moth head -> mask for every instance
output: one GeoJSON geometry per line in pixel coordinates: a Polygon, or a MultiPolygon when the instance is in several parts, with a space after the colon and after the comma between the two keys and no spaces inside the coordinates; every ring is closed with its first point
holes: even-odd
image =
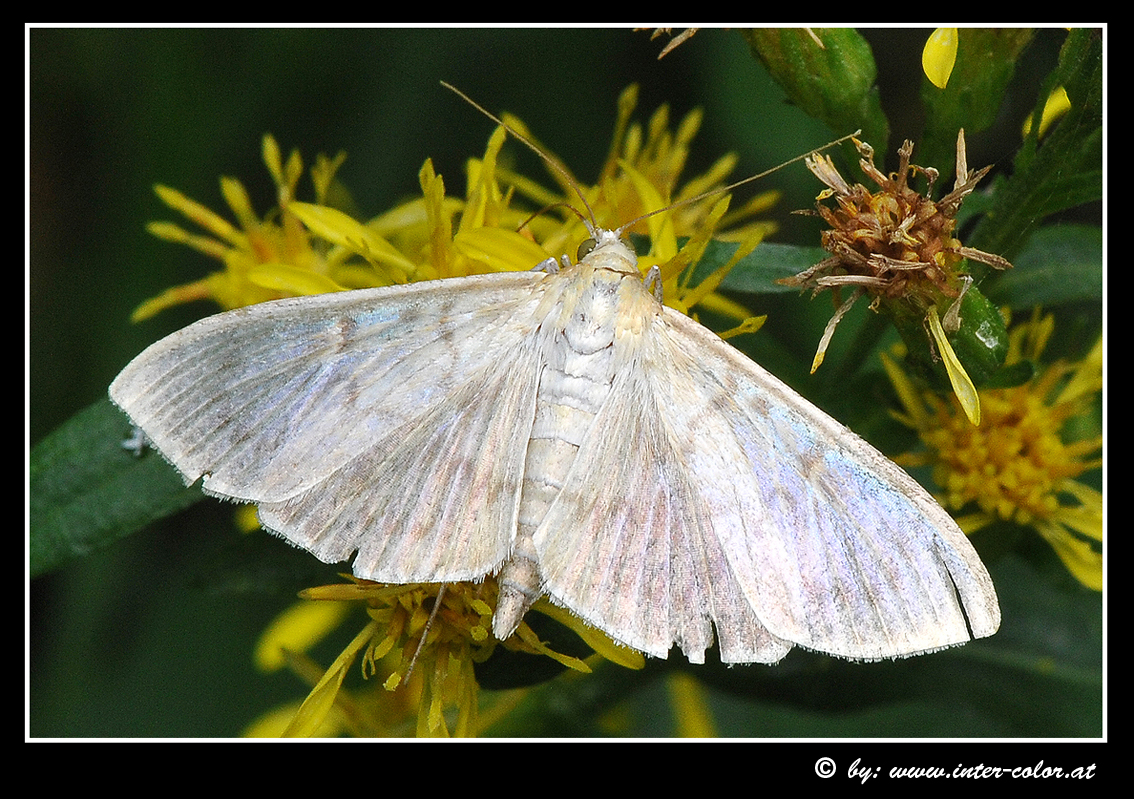
{"type": "Polygon", "coordinates": [[[577,261],[581,261],[594,250],[597,245],[595,238],[589,237],[581,242],[578,248],[576,259],[577,261]]]}
{"type": "Polygon", "coordinates": [[[615,252],[624,259],[636,264],[637,258],[636,252],[631,244],[621,236],[622,228],[610,230],[594,227],[588,224],[588,229],[591,235],[580,243],[577,253],[577,262],[581,262],[587,257],[604,250],[615,252]]]}

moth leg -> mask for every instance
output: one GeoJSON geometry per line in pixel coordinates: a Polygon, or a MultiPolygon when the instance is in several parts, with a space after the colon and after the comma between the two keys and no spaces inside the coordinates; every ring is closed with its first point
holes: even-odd
{"type": "Polygon", "coordinates": [[[406,672],[403,682],[408,680],[413,671],[413,669],[426,641],[429,632],[441,606],[447,585],[448,584],[442,583],[434,600],[433,606],[416,648],[406,672]]]}
{"type": "Polygon", "coordinates": [[[141,427],[133,425],[130,437],[121,442],[121,447],[126,450],[132,452],[136,458],[140,458],[150,442],[141,427]]]}
{"type": "Polygon", "coordinates": [[[656,265],[649,269],[644,280],[644,285],[647,291],[651,291],[660,304],[663,300],[663,294],[662,281],[660,275],[660,268],[656,265]]]}
{"type": "MultiPolygon", "coordinates": [[[[557,260],[553,257],[549,257],[532,268],[530,271],[535,272],[543,272],[551,274],[557,274],[560,270],[560,266],[557,260]]],[[[566,260],[566,256],[564,256],[565,262],[566,260]]]]}

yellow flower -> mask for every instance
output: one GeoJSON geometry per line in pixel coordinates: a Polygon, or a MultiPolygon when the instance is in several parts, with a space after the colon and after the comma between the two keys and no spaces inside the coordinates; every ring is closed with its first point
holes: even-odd
{"type": "MultiPolygon", "coordinates": [[[[943,489],[938,499],[947,507],[966,514],[957,519],[963,530],[970,533],[998,519],[1033,527],[1046,539],[1078,581],[1095,590],[1102,589],[1102,494],[1076,479],[1087,471],[1101,467],[1102,435],[1070,440],[1070,421],[1091,414],[1102,387],[1102,339],[1078,365],[1056,361],[1027,382],[1014,388],[980,389],[980,402],[985,411],[978,427],[968,423],[954,403],[917,390],[893,360],[883,356],[885,366],[906,410],[901,420],[918,431],[927,452],[895,459],[905,466],[932,465],[935,482],[943,489]]],[[[1053,317],[1036,318],[1011,330],[1009,363],[1039,359],[1054,329],[1053,317]]]]}
{"type": "MultiPolygon", "coordinates": [[[[221,186],[239,227],[170,188],[158,187],[159,197],[208,232],[199,236],[170,223],[154,223],[149,230],[162,238],[190,245],[223,262],[224,268],[201,281],[171,290],[139,307],[134,318],[144,318],[178,302],[209,297],[227,309],[275,298],[500,271],[527,270],[550,257],[573,252],[590,234],[576,212],[557,217],[513,204],[517,196],[534,200],[534,208],[580,205],[570,180],[554,192],[498,166],[507,131],[500,127],[490,137],[484,157],[468,161],[465,198],[446,197],[445,184],[428,160],[418,173],[423,195],[364,223],[327,204],[334,176],[344,157],[318,160],[312,172],[316,203],[295,200],[303,163],[296,152],[285,163],[273,138],[264,138],[264,158],[278,189],[279,207],[259,219],[239,181],[225,178],[221,186]]],[[[288,611],[267,630],[256,652],[261,668],[289,667],[314,687],[302,704],[286,713],[273,713],[249,727],[249,734],[354,735],[468,735],[477,733],[477,685],[473,668],[499,645],[549,657],[575,670],[590,671],[586,663],[549,649],[525,623],[503,644],[492,639],[490,619],[496,596],[496,582],[490,575],[480,583],[391,586],[359,581],[305,591],[306,602],[288,611]],[[345,604],[363,604],[370,619],[327,670],[309,659],[305,650],[347,619],[345,604]],[[344,688],[345,675],[360,657],[364,676],[377,676],[367,691],[344,688]]],[[[655,113],[645,129],[631,121],[638,90],[631,86],[621,96],[614,140],[597,185],[579,187],[599,226],[612,227],[689,198],[685,205],[642,219],[633,231],[650,233],[651,251],[640,259],[643,272],[658,264],[667,302],[684,311],[701,304],[746,320],[748,312],[713,293],[725,273],[773,228],[750,218],[775,200],[764,195],[727,217],[727,197],[699,198],[704,192],[721,188],[736,158],[722,157],[706,174],[678,185],[701,115],[692,112],[671,132],[665,106],[655,113]],[[723,237],[742,243],[733,259],[698,286],[689,285],[688,275],[718,227],[731,228],[723,237]]],[[[531,608],[567,625],[604,658],[631,668],[642,668],[643,659],[544,599],[531,608]]],[[[508,126],[527,135],[522,122],[511,118],[508,126]]]]}
{"type": "MultiPolygon", "coordinates": [[[[133,313],[133,321],[143,320],[170,306],[199,299],[213,298],[224,310],[282,297],[337,291],[347,287],[357,287],[335,262],[313,247],[310,238],[297,217],[288,210],[303,168],[298,152],[293,152],[285,164],[274,138],[265,135],[263,142],[263,157],[277,185],[280,209],[263,220],[257,218],[243,184],[232,178],[221,178],[222,194],[239,223],[238,227],[174,189],[159,185],[154,188],[161,199],[211,235],[192,234],[174,223],[158,222],[148,224],[148,231],[161,238],[192,247],[224,263],[224,269],[193,283],[175,287],[144,303],[133,313]]],[[[320,196],[324,196],[345,155],[341,154],[331,161],[321,157],[311,172],[320,196]]],[[[382,282],[365,283],[361,285],[382,285],[382,282]]]]}
{"type": "MultiPolygon", "coordinates": [[[[173,189],[157,186],[159,197],[211,235],[192,234],[170,222],[151,223],[147,228],[158,237],[191,246],[223,262],[225,268],[195,283],[175,287],[142,304],[134,313],[135,321],[151,316],[172,305],[211,297],[225,310],[271,299],[490,272],[527,270],[544,259],[574,252],[589,234],[574,212],[559,219],[511,204],[516,195],[534,200],[536,208],[578,207],[578,197],[570,186],[562,185],[558,193],[498,166],[497,159],[506,139],[504,129],[492,134],[483,159],[470,159],[465,200],[446,196],[444,182],[428,160],[418,174],[424,196],[398,206],[363,224],[325,202],[344,153],[331,160],[320,157],[311,172],[316,188],[316,203],[295,201],[303,161],[295,151],[285,164],[274,138],[264,136],[264,160],[277,185],[280,204],[260,220],[239,180],[222,178],[222,192],[240,224],[239,228],[173,189]]],[[[702,115],[694,110],[671,132],[666,106],[657,109],[645,129],[630,120],[637,102],[637,86],[629,86],[619,99],[615,136],[596,186],[580,186],[600,225],[612,228],[642,215],[722,187],[736,160],[732,154],[720,158],[706,173],[677,186],[702,115]]],[[[643,273],[660,264],[666,303],[687,313],[695,303],[743,320],[748,312],[713,291],[730,268],[776,227],[751,218],[776,202],[775,193],[756,196],[739,210],[726,215],[728,196],[714,195],[650,217],[631,231],[651,234],[651,250],[639,260],[643,273]],[[696,262],[713,236],[743,244],[732,261],[698,286],[687,285],[688,266],[696,262]],[[678,247],[678,237],[690,237],[684,247],[678,247]]],[[[530,138],[524,123],[506,115],[508,125],[530,138]]]]}
{"type": "MultiPolygon", "coordinates": [[[[548,657],[577,672],[590,673],[591,669],[584,661],[549,649],[525,621],[507,641],[499,642],[491,636],[491,618],[498,588],[494,577],[479,583],[388,585],[352,578],[350,582],[308,589],[300,593],[305,601],[287,610],[265,631],[257,648],[257,662],[267,671],[287,665],[313,685],[310,695],[286,717],[273,713],[250,727],[249,733],[300,736],[349,733],[369,737],[406,735],[414,725],[417,737],[468,736],[478,733],[478,688],[473,666],[487,659],[497,647],[548,657]],[[349,606],[363,604],[370,619],[328,669],[321,670],[306,658],[306,650],[349,619],[349,606]],[[345,676],[361,655],[363,677],[377,678],[369,690],[352,691],[343,688],[345,676]]],[[[608,660],[630,668],[642,668],[642,655],[620,646],[572,615],[542,599],[532,608],[565,624],[608,660]]]]}

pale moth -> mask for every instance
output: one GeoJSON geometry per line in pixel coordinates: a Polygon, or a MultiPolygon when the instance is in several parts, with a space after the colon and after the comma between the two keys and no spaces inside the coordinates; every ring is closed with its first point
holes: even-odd
{"type": "Polygon", "coordinates": [[[186,479],[216,496],[257,504],[263,525],[329,563],[353,558],[354,574],[387,583],[476,581],[497,574],[501,590],[492,630],[500,640],[510,636],[534,601],[544,594],[614,639],[661,659],[676,644],[697,664],[716,638],[724,663],[777,662],[795,645],[849,659],[872,660],[927,652],[995,633],[1001,616],[992,581],[970,542],[952,519],[917,482],[889,459],[700,324],[661,303],[640,273],[635,252],[619,234],[588,223],[593,247],[575,263],[550,259],[531,272],[491,274],[272,301],[208,317],[150,346],[127,366],[110,386],[110,396],[186,479]]]}

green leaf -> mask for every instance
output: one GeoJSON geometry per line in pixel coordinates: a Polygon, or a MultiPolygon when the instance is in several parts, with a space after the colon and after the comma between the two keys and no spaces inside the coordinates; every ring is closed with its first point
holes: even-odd
{"type": "Polygon", "coordinates": [[[96,403],[76,415],[33,448],[30,457],[30,570],[32,578],[57,567],[70,558],[81,556],[133,532],[151,522],[193,504],[204,496],[198,488],[187,488],[174,469],[156,451],[145,449],[139,457],[121,445],[131,432],[130,420],[107,399],[96,403]]]}
{"type": "Polygon", "coordinates": [[[1102,228],[1088,225],[1059,225],[1040,229],[1029,240],[1027,246],[1013,259],[1014,269],[991,274],[982,287],[993,302],[1019,309],[1081,301],[1102,302],[1102,228]]]}
{"type": "Polygon", "coordinates": [[[1077,29],[1071,31],[1061,51],[1059,63],[1048,78],[1033,115],[1038,121],[1048,94],[1060,85],[1066,89],[1072,108],[1039,140],[1038,125],[1033,125],[1016,158],[1012,177],[994,184],[994,204],[965,244],[1015,260],[1016,253],[1024,247],[1031,232],[1053,213],[1102,197],[1102,67],[1101,36],[1098,31],[1077,29]]]}
{"type": "MultiPolygon", "coordinates": [[[[736,264],[721,284],[722,289],[752,293],[799,293],[799,287],[777,284],[777,280],[793,276],[825,259],[829,254],[820,247],[807,247],[763,242],[751,253],[736,264]]],[[[709,243],[704,255],[695,268],[692,283],[696,285],[729,260],[738,247],[736,243],[723,242],[714,240],[709,243]]]]}

